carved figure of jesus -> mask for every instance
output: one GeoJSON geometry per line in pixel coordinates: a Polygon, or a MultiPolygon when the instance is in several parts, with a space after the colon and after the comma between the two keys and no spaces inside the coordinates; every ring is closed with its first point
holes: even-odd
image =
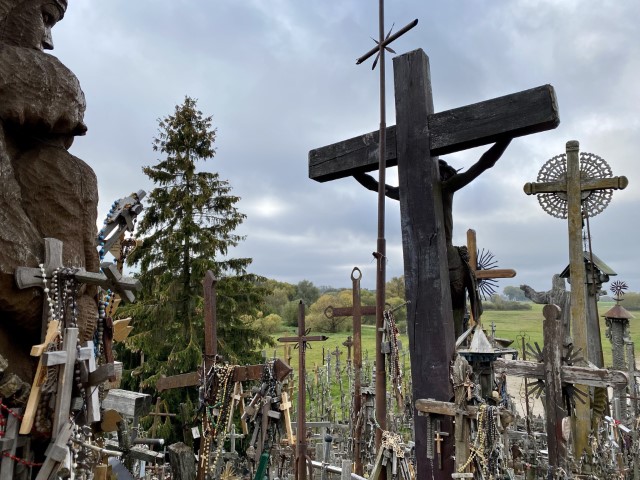
{"type": "MultiPolygon", "coordinates": [[[[447,255],[452,305],[456,338],[462,334],[465,308],[466,308],[466,295],[468,291],[471,308],[475,319],[483,312],[480,299],[477,293],[475,277],[468,263],[468,253],[465,247],[457,247],[452,245],[453,219],[452,211],[454,193],[467,185],[489,168],[493,167],[500,158],[510,143],[511,139],[497,142],[483,154],[479,160],[466,171],[459,172],[443,160],[439,160],[439,166],[445,235],[447,248],[447,255]]],[[[378,182],[368,174],[357,174],[353,177],[361,184],[370,190],[378,191],[378,182]]],[[[399,187],[385,185],[385,193],[387,197],[398,200],[400,194],[399,187]]]]}

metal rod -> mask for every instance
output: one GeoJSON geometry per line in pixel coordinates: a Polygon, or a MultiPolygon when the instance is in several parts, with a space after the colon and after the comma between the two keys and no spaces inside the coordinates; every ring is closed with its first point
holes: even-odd
{"type": "MultiPolygon", "coordinates": [[[[378,210],[377,266],[376,287],[376,335],[375,414],[380,428],[375,431],[375,443],[376,449],[381,448],[382,438],[382,430],[386,430],[386,382],[385,359],[382,350],[382,339],[384,324],[383,312],[385,303],[386,251],[385,228],[385,211],[386,161],[385,155],[386,147],[386,104],[384,24],[384,0],[379,0],[379,46],[378,44],[380,71],[380,109],[379,158],[378,210]]],[[[386,478],[386,472],[382,472],[384,478],[386,478]]]]}

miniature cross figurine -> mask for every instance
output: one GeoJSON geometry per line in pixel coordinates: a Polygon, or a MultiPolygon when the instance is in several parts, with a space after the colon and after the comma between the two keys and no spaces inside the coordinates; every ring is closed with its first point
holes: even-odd
{"type": "Polygon", "coordinates": [[[339,379],[340,373],[340,356],[344,352],[340,351],[340,350],[338,346],[336,344],[336,348],[332,353],[331,351],[331,355],[333,355],[336,357],[335,364],[335,369],[336,377],[338,377],[339,379]]]}
{"type": "Polygon", "coordinates": [[[351,365],[351,347],[352,347],[354,343],[353,344],[352,336],[348,336],[346,340],[341,344],[346,347],[347,347],[347,365],[349,369],[351,365]]]}
{"type": "Polygon", "coordinates": [[[436,445],[436,452],[438,456],[439,469],[443,469],[442,447],[442,443],[445,437],[449,436],[449,433],[441,431],[441,427],[440,420],[435,420],[435,428],[434,437],[435,435],[434,441],[436,445]]]}

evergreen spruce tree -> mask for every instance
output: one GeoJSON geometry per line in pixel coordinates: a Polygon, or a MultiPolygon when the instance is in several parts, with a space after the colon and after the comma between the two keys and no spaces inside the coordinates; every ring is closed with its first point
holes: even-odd
{"type": "MultiPolygon", "coordinates": [[[[216,129],[212,127],[212,117],[206,117],[197,109],[196,100],[186,97],[183,104],[176,106],[174,114],[159,120],[159,133],[153,144],[153,149],[164,157],[156,165],[144,167],[143,171],[156,185],[146,200],[144,215],[138,226],[138,234],[143,240],[142,245],[133,251],[128,262],[140,266],[139,278],[143,286],[136,303],[123,311],[134,318],[132,335],[128,338],[121,356],[133,371],[129,388],[152,390],[158,377],[193,371],[201,365],[204,336],[204,321],[202,279],[208,269],[220,280],[217,285],[217,328],[219,344],[218,352],[231,362],[238,364],[254,362],[260,359],[258,351],[265,345],[273,344],[270,337],[252,328],[246,319],[254,317],[268,292],[264,278],[247,273],[251,258],[232,258],[229,251],[245,238],[233,233],[246,217],[235,206],[240,198],[231,194],[231,186],[216,173],[197,171],[196,162],[212,159],[215,154],[216,129]],[[141,356],[134,353],[143,353],[144,363],[140,365],[141,356]]],[[[184,392],[176,392],[165,395],[175,407],[175,401],[184,401],[184,392]]]]}

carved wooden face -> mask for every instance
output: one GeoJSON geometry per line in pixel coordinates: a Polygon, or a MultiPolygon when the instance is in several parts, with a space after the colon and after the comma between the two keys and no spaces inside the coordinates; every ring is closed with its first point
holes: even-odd
{"type": "Polygon", "coordinates": [[[53,50],[53,43],[51,33],[52,27],[62,18],[64,11],[60,3],[54,0],[23,0],[14,6],[0,25],[0,41],[10,45],[41,50],[53,50]]]}

